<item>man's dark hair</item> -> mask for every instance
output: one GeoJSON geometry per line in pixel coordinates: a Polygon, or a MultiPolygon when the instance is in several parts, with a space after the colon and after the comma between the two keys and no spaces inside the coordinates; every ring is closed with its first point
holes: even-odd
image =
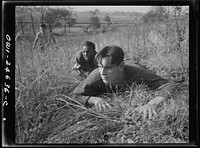
{"type": "Polygon", "coordinates": [[[103,49],[98,52],[95,58],[95,60],[97,63],[101,63],[102,58],[106,57],[110,57],[112,58],[111,61],[112,59],[111,63],[113,64],[117,64],[118,65],[123,61],[124,57],[124,53],[122,49],[118,46],[112,45],[114,46],[107,46],[103,48],[103,49]]]}
{"type": "Polygon", "coordinates": [[[87,41],[82,45],[84,46],[89,47],[94,51],[92,52],[96,53],[95,46],[95,44],[93,42],[87,41]]]}
{"type": "Polygon", "coordinates": [[[46,25],[44,23],[39,26],[46,29],[46,25]]]}

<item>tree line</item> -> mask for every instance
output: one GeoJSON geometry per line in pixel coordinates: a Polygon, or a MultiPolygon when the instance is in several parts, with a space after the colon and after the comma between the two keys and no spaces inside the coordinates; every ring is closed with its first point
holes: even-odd
{"type": "MultiPolygon", "coordinates": [[[[17,27],[16,28],[20,29],[23,34],[24,34],[24,29],[27,24],[31,24],[31,27],[34,34],[36,34],[35,30],[35,26],[36,22],[39,23],[46,23],[51,31],[56,27],[63,27],[65,33],[70,32],[70,29],[76,24],[83,24],[77,21],[77,13],[74,9],[70,7],[67,8],[61,7],[39,6],[17,6],[16,9],[16,23],[15,21],[17,27]]],[[[174,21],[180,19],[182,15],[188,15],[188,9],[183,10],[181,6],[174,6],[170,7],[162,6],[155,6],[157,7],[152,7],[149,11],[141,16],[140,19],[135,19],[136,22],[149,23],[165,22],[168,28],[171,23],[170,22],[170,21],[174,21]]],[[[94,9],[96,10],[87,12],[89,17],[89,22],[84,24],[88,24],[84,29],[85,30],[82,31],[87,32],[90,27],[94,29],[92,30],[97,30],[101,28],[101,24],[107,24],[107,28],[110,29],[110,25],[116,23],[112,22],[111,17],[108,13],[104,15],[104,23],[100,22],[100,13],[101,13],[99,9],[94,9]]],[[[177,28],[180,30],[180,27],[177,28]]]]}
{"type": "MultiPolygon", "coordinates": [[[[21,32],[24,34],[24,29],[26,25],[28,22],[31,23],[33,33],[36,34],[35,29],[35,22],[42,23],[46,23],[51,31],[52,31],[54,27],[64,27],[64,32],[67,33],[67,27],[69,33],[72,26],[73,27],[77,22],[77,13],[74,9],[70,7],[66,8],[61,8],[46,6],[17,6],[16,9],[16,17],[15,21],[16,25],[20,27],[21,32]]],[[[100,12],[98,9],[93,10],[95,11],[89,11],[90,18],[89,21],[90,21],[88,26],[84,29],[86,29],[86,32],[89,27],[93,27],[94,30],[96,30],[100,28],[101,26],[100,20],[98,14],[99,16],[100,12]]],[[[109,28],[112,23],[111,18],[109,15],[105,15],[104,20],[109,28]]]]}

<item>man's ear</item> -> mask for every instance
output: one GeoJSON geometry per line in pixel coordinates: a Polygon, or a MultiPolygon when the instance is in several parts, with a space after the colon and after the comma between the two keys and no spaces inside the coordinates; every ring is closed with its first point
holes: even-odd
{"type": "Polygon", "coordinates": [[[125,65],[124,61],[123,61],[119,64],[119,68],[122,70],[123,70],[125,65]]]}

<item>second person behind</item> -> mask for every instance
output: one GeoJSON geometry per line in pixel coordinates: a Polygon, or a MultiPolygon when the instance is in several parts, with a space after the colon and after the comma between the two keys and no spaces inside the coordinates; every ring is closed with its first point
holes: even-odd
{"type": "Polygon", "coordinates": [[[83,44],[82,49],[76,56],[74,61],[74,65],[72,70],[76,71],[79,76],[83,79],[87,77],[88,74],[92,72],[92,71],[98,67],[94,60],[95,58],[96,53],[97,53],[95,49],[95,44],[93,42],[87,41],[83,44]]]}

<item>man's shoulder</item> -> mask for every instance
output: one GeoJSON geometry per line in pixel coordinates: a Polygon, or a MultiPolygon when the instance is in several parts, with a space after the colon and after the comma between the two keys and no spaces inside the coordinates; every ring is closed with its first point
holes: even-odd
{"type": "Polygon", "coordinates": [[[133,81],[137,83],[145,82],[147,85],[155,88],[160,85],[165,83],[169,81],[168,80],[164,78],[163,77],[156,74],[147,69],[144,68],[139,65],[135,64],[137,65],[127,65],[125,66],[125,70],[127,78],[127,81],[133,82],[133,81]]]}
{"type": "Polygon", "coordinates": [[[86,79],[85,83],[90,84],[94,83],[100,80],[101,80],[100,74],[98,68],[95,69],[90,73],[86,79]]]}
{"type": "Polygon", "coordinates": [[[36,33],[37,38],[38,37],[41,37],[42,35],[40,31],[36,33]]]}
{"type": "Polygon", "coordinates": [[[130,65],[125,65],[125,70],[129,72],[132,72],[139,69],[145,69],[139,65],[135,63],[130,65]]]}
{"type": "Polygon", "coordinates": [[[73,94],[86,95],[96,95],[97,92],[96,92],[99,85],[103,84],[102,83],[99,71],[100,70],[96,69],[90,73],[87,78],[80,83],[75,89],[73,92],[73,94]]]}
{"type": "Polygon", "coordinates": [[[150,74],[151,75],[152,74],[149,70],[144,68],[137,64],[132,64],[130,65],[125,65],[125,71],[126,75],[128,78],[129,79],[137,79],[141,77],[143,77],[150,74]]]}

